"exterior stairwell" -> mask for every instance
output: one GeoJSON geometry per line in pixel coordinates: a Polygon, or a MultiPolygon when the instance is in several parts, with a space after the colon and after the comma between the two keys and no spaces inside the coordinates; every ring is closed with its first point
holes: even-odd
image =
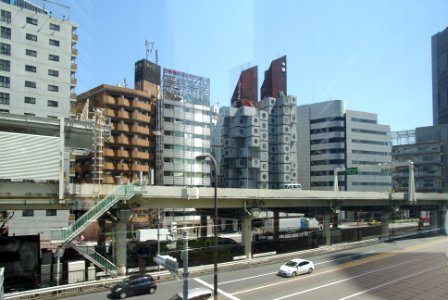
{"type": "Polygon", "coordinates": [[[106,258],[96,251],[94,249],[92,246],[84,245],[81,244],[76,242],[72,242],[68,245],[71,247],[86,258],[87,259],[98,267],[105,271],[105,272],[113,277],[116,277],[118,272],[116,265],[111,262],[106,258]]]}
{"type": "Polygon", "coordinates": [[[136,195],[142,193],[142,187],[133,185],[123,185],[104,198],[68,227],[55,229],[51,229],[51,243],[60,247],[65,248],[69,246],[73,248],[97,266],[113,276],[117,276],[117,267],[103,256],[102,256],[91,247],[87,247],[83,245],[79,245],[73,240],[82,232],[94,221],[96,220],[114,206],[117,202],[121,200],[125,201],[130,199],[136,195]]]}

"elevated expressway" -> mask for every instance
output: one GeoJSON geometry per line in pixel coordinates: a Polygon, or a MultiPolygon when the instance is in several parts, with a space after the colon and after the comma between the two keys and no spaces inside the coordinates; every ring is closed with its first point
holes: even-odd
{"type": "MultiPolygon", "coordinates": [[[[323,226],[323,235],[328,246],[331,240],[330,225],[332,217],[341,210],[354,211],[372,211],[381,212],[382,218],[382,236],[389,236],[389,218],[391,213],[405,209],[413,211],[430,211],[432,227],[440,228],[443,233],[447,232],[446,218],[448,202],[448,193],[415,193],[412,198],[406,193],[325,191],[295,190],[273,190],[217,188],[217,206],[219,210],[218,218],[223,218],[229,211],[233,217],[241,218],[242,239],[246,258],[251,258],[252,228],[252,219],[261,211],[274,210],[274,223],[277,212],[287,212],[304,213],[308,216],[320,218],[323,226]]],[[[0,182],[0,210],[49,209],[93,210],[117,191],[117,186],[109,185],[98,186],[87,184],[67,186],[62,200],[57,193],[59,184],[42,183],[10,182],[0,182]]],[[[111,208],[117,213],[120,221],[114,225],[124,233],[121,237],[117,237],[117,245],[126,243],[126,225],[131,209],[137,209],[194,208],[203,211],[202,215],[206,214],[211,215],[214,208],[214,188],[150,186],[138,186],[139,192],[128,197],[122,198],[111,204],[111,208]]],[[[126,247],[121,247],[117,253],[117,265],[125,265],[126,257],[126,247]]],[[[201,222],[206,222],[206,218],[201,218],[201,222]]],[[[119,269],[118,274],[125,272],[119,269]]],[[[133,188],[136,186],[123,186],[133,188]]],[[[66,244],[68,240],[60,243],[66,244]]]]}

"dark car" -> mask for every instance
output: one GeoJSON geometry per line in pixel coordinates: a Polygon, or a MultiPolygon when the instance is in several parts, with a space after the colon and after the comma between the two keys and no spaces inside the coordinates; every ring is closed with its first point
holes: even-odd
{"type": "Polygon", "coordinates": [[[155,293],[157,286],[155,279],[150,275],[133,275],[128,277],[121,282],[113,286],[111,290],[112,297],[117,297],[123,299],[129,296],[131,296],[148,293],[151,294],[155,293]]]}

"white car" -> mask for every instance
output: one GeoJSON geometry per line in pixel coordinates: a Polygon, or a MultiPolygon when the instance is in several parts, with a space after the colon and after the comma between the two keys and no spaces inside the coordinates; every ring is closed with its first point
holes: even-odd
{"type": "Polygon", "coordinates": [[[294,259],[289,261],[280,267],[280,270],[278,271],[278,275],[283,276],[291,277],[306,273],[311,274],[314,270],[314,266],[313,262],[307,260],[301,259],[294,259]]]}

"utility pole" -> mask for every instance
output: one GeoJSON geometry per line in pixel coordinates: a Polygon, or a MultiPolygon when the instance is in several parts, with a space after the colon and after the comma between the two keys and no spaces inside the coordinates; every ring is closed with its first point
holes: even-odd
{"type": "Polygon", "coordinates": [[[184,230],[183,233],[183,242],[184,246],[183,257],[183,299],[188,299],[188,279],[189,275],[188,268],[188,234],[186,230],[184,230]]]}

